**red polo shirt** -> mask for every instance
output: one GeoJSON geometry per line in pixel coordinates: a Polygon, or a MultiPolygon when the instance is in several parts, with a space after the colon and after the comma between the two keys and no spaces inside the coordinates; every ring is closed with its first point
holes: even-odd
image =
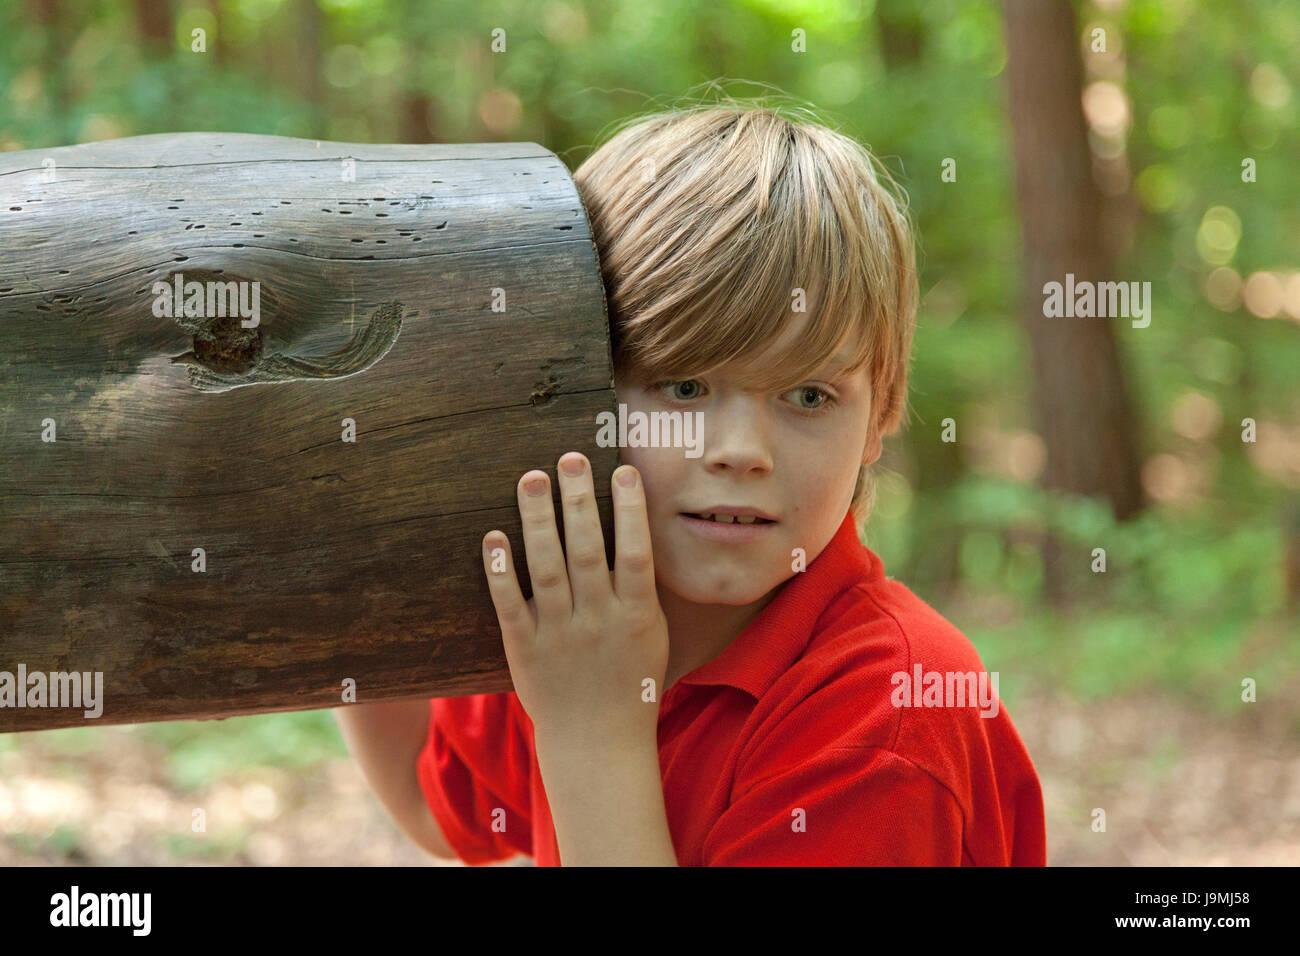
{"type": "MultiPolygon", "coordinates": [[[[957,684],[984,669],[974,648],[958,630],[902,584],[886,577],[880,559],[859,541],[850,512],[827,547],[801,572],[793,575],[760,614],[719,656],[677,680],[660,701],[658,744],[668,824],[680,865],[1045,865],[1046,845],[1041,787],[1028,753],[1006,710],[958,699],[957,684]]],[[[560,865],[556,838],[535,754],[531,722],[513,692],[433,699],[427,743],[417,759],[418,778],[431,811],[453,849],[466,863],[486,863],[526,853],[540,866],[560,865]]]]}

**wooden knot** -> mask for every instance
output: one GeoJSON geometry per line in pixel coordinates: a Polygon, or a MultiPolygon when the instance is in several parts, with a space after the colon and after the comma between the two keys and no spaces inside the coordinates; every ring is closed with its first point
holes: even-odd
{"type": "Polygon", "coordinates": [[[195,269],[183,272],[184,287],[198,281],[206,290],[211,282],[228,304],[234,296],[244,295],[235,301],[244,307],[223,308],[224,314],[212,316],[206,308],[201,315],[188,314],[180,307],[171,314],[174,321],[194,338],[192,350],[171,358],[172,363],[186,366],[190,385],[203,391],[219,392],[248,385],[303,380],[320,380],[349,376],[368,369],[386,355],[399,337],[404,306],[396,301],[384,303],[371,313],[367,322],[345,345],[328,355],[307,360],[285,352],[269,352],[264,346],[263,329],[268,319],[272,324],[281,307],[274,294],[259,285],[255,298],[246,292],[247,279],[195,269]],[[249,302],[260,303],[255,321],[247,317],[249,302]]]}

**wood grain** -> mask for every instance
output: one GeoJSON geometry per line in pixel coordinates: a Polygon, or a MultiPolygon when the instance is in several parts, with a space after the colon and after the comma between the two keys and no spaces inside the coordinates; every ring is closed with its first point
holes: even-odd
{"type": "Polygon", "coordinates": [[[595,446],[597,413],[614,408],[605,302],[596,253],[577,191],[561,160],[537,144],[362,145],[245,134],[180,133],[0,155],[0,672],[103,672],[103,715],[87,719],[79,708],[0,708],[0,732],[338,706],[345,678],[356,680],[358,701],[503,691],[511,686],[480,556],[480,539],[494,527],[508,533],[526,595],[530,593],[515,495],[516,480],[531,467],[554,473],[559,455],[577,449],[592,461],[610,556],[609,480],[618,450],[595,446]],[[231,319],[155,316],[153,285],[184,279],[258,282],[260,323],[250,332],[231,319]],[[206,571],[193,571],[194,548],[205,549],[206,571]],[[355,420],[355,442],[342,441],[345,418],[355,420]],[[504,290],[505,311],[493,311],[494,289],[504,290]]]}

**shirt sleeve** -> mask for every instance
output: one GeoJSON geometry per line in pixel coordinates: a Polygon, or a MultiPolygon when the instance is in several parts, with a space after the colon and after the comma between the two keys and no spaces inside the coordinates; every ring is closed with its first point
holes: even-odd
{"type": "Polygon", "coordinates": [[[704,863],[715,866],[856,866],[877,865],[910,866],[962,865],[963,859],[963,815],[955,796],[928,773],[893,752],[877,747],[839,747],[825,750],[793,767],[747,784],[738,780],[737,796],[717,821],[704,844],[704,863]]]}
{"type": "Polygon", "coordinates": [[[517,854],[533,855],[530,787],[533,761],[532,747],[511,692],[431,699],[430,722],[426,743],[417,760],[417,776],[432,814],[455,853],[467,864],[481,864],[507,859],[517,854]]]}

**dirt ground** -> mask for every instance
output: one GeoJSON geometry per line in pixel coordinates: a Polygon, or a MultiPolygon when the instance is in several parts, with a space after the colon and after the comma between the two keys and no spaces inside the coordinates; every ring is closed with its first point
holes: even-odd
{"type": "MultiPolygon", "coordinates": [[[[1025,700],[1010,710],[1044,782],[1050,865],[1300,865],[1300,754],[1295,713],[1248,712],[1229,723],[1167,701],[1145,699],[1086,705],[1054,698],[1025,700]],[[1093,808],[1106,810],[1106,832],[1092,831],[1093,808]]],[[[350,760],[331,760],[305,772],[257,767],[196,794],[176,794],[165,785],[158,745],[118,727],[105,727],[102,747],[76,758],[53,753],[38,734],[24,735],[21,747],[0,754],[0,865],[90,864],[95,865],[461,865],[431,859],[396,830],[350,760]],[[194,807],[203,807],[207,831],[195,834],[190,826],[194,807]]],[[[520,856],[504,865],[532,865],[520,856]]]]}

